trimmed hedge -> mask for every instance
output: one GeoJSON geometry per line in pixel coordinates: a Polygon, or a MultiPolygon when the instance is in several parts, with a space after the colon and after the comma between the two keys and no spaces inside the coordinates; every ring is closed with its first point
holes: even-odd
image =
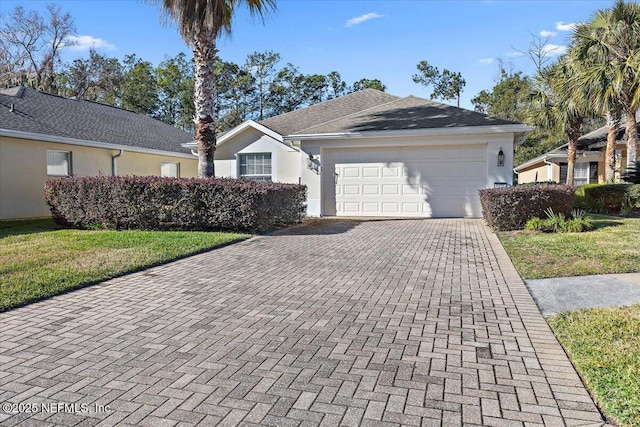
{"type": "Polygon", "coordinates": [[[216,230],[262,232],[299,222],[305,213],[306,186],[248,180],[212,178],[208,179],[144,177],[132,176],[122,177],[99,176],[95,177],[73,177],[48,180],[45,186],[45,197],[55,220],[60,224],[86,228],[167,230],[216,230]]]}
{"type": "Polygon", "coordinates": [[[569,215],[573,208],[575,196],[575,187],[564,185],[554,185],[547,184],[538,186],[532,185],[479,190],[483,214],[489,226],[496,230],[503,231],[522,229],[529,220],[535,217],[541,218],[545,216],[545,210],[551,208],[554,212],[569,215]]]}
{"type": "Polygon", "coordinates": [[[633,198],[639,191],[633,187],[640,187],[639,185],[625,184],[601,184],[597,185],[591,185],[583,189],[584,197],[583,203],[588,210],[596,213],[619,214],[623,211],[623,207],[627,201],[627,197],[633,198]]]}

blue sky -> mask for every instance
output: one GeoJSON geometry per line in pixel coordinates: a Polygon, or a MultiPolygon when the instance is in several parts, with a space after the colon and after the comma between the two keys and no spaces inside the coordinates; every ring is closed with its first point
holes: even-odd
{"type": "MultiPolygon", "coordinates": [[[[470,101],[480,90],[492,88],[498,76],[497,58],[501,58],[516,70],[532,73],[532,63],[516,51],[527,49],[533,35],[548,35],[550,46],[560,53],[569,40],[571,24],[586,21],[596,10],[610,7],[614,1],[549,0],[517,1],[473,0],[459,1],[415,0],[411,1],[397,0],[277,0],[277,9],[262,22],[250,17],[246,10],[240,9],[236,15],[232,35],[219,40],[220,57],[242,64],[248,54],[257,51],[272,50],[281,53],[282,65],[290,61],[305,73],[327,73],[336,69],[349,84],[363,77],[380,79],[387,87],[388,92],[402,96],[411,94],[428,98],[431,91],[413,82],[411,77],[416,71],[416,64],[423,59],[443,70],[460,71],[467,82],[460,106],[472,108],[470,101]]],[[[94,46],[103,54],[120,58],[132,53],[155,64],[161,61],[166,55],[173,56],[181,51],[190,52],[173,25],[163,25],[157,4],[134,0],[64,0],[55,2],[75,18],[79,44],[65,52],[64,59],[68,61],[86,55],[89,47],[94,46]]],[[[1,0],[0,14],[5,14],[19,4],[27,9],[43,11],[50,1],[30,0],[1,0]]]]}

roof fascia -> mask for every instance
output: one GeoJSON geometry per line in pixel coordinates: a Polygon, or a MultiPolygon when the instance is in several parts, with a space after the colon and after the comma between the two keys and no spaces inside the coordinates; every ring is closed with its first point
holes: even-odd
{"type": "Polygon", "coordinates": [[[49,135],[29,132],[6,129],[0,129],[0,136],[56,143],[83,146],[98,148],[117,150],[122,150],[130,152],[135,152],[184,158],[193,159],[193,154],[152,149],[126,145],[101,142],[49,135]]]}
{"type": "Polygon", "coordinates": [[[450,136],[461,135],[484,134],[517,133],[528,133],[533,129],[523,124],[510,124],[508,125],[476,126],[471,126],[455,128],[413,129],[354,132],[322,133],[316,134],[294,134],[285,136],[283,140],[304,140],[327,139],[338,139],[347,138],[351,139],[372,138],[407,137],[408,136],[450,136]]]}

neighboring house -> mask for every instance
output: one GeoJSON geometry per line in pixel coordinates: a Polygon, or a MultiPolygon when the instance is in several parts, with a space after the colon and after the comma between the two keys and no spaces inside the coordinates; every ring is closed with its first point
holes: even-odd
{"type": "MultiPolygon", "coordinates": [[[[241,177],[291,183],[300,183],[308,186],[308,216],[470,217],[481,217],[478,189],[512,184],[513,148],[530,130],[527,126],[411,96],[402,98],[371,89],[368,89],[258,122],[248,121],[220,136],[215,154],[216,176],[241,177]]],[[[184,146],[195,148],[193,142],[184,146]]]]}
{"type": "Polygon", "coordinates": [[[44,199],[44,184],[48,178],[65,176],[122,175],[197,176],[197,159],[181,145],[192,140],[191,134],[141,114],[94,102],[78,99],[71,99],[44,93],[31,89],[21,87],[0,90],[0,219],[41,217],[50,215],[44,199]]]}
{"type": "MultiPolygon", "coordinates": [[[[604,126],[593,131],[579,138],[578,143],[574,176],[574,185],[580,185],[605,182],[605,169],[604,162],[608,129],[604,126]]],[[[518,183],[544,182],[549,181],[560,183],[566,183],[567,175],[567,143],[559,147],[515,167],[514,171],[518,176],[518,183]]],[[[626,171],[626,154],[625,129],[623,125],[617,132],[616,143],[616,166],[618,176],[626,171]]],[[[640,122],[637,127],[640,129],[640,122]]]]}

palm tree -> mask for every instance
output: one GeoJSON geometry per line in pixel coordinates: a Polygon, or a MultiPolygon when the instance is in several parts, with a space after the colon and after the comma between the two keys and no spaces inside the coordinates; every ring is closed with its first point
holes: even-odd
{"type": "Polygon", "coordinates": [[[577,72],[575,65],[570,61],[568,56],[563,56],[559,61],[548,67],[544,68],[537,78],[537,87],[531,98],[531,107],[529,113],[530,120],[537,125],[545,129],[561,128],[567,139],[567,184],[573,185],[578,140],[584,120],[592,115],[584,96],[584,92],[569,90],[571,88],[577,72]]]}
{"type": "Polygon", "coordinates": [[[612,61],[595,55],[602,52],[594,51],[590,53],[588,48],[584,46],[586,38],[585,34],[592,31],[588,24],[582,24],[577,27],[574,32],[572,47],[570,51],[570,59],[577,70],[573,84],[570,90],[587,94],[582,99],[589,103],[594,112],[604,117],[607,129],[607,143],[605,153],[605,181],[612,184],[615,179],[615,148],[623,107],[620,97],[620,90],[616,87],[615,68],[612,61]]]}
{"type": "Polygon", "coordinates": [[[577,42],[577,57],[586,61],[590,61],[593,68],[592,73],[596,75],[604,75],[611,81],[605,90],[612,92],[608,97],[615,99],[620,104],[625,116],[627,144],[627,168],[637,162],[637,154],[638,134],[636,126],[636,112],[640,106],[640,4],[618,0],[612,8],[596,12],[589,22],[575,31],[574,38],[577,42]]]}
{"type": "Polygon", "coordinates": [[[177,23],[180,32],[185,42],[192,47],[195,70],[194,76],[195,84],[194,94],[195,114],[195,138],[197,142],[198,158],[198,172],[200,177],[209,177],[214,176],[214,154],[216,146],[215,112],[216,86],[215,64],[217,56],[216,40],[223,33],[230,33],[233,14],[237,7],[244,3],[252,14],[262,16],[267,10],[275,7],[275,0],[162,0],[162,9],[169,18],[177,23]]]}

